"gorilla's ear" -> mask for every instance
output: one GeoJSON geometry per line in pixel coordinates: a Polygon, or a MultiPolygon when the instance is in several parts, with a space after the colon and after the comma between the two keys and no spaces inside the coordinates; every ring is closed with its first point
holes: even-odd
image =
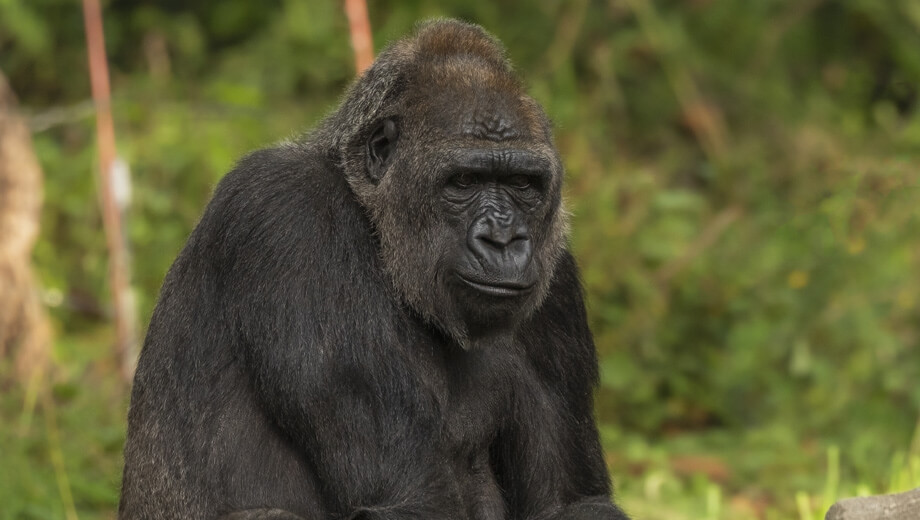
{"type": "Polygon", "coordinates": [[[373,131],[370,136],[367,142],[367,168],[368,174],[374,184],[378,183],[384,175],[390,159],[395,148],[398,135],[398,131],[396,123],[393,119],[388,118],[381,121],[373,131]]]}

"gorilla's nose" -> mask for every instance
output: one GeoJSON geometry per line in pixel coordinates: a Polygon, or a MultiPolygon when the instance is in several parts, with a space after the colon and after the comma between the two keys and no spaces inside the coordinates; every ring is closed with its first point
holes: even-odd
{"type": "MultiPolygon", "coordinates": [[[[496,268],[500,271],[517,271],[523,269],[531,259],[531,242],[525,225],[511,222],[503,222],[493,218],[484,218],[475,224],[470,231],[469,248],[486,267],[496,268]]],[[[512,275],[518,273],[506,273],[512,275]]]]}

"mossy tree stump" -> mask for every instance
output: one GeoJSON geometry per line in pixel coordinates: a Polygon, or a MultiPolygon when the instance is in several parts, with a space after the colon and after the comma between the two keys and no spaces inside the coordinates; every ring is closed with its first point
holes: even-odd
{"type": "Polygon", "coordinates": [[[42,173],[32,146],[31,135],[25,122],[18,112],[16,100],[4,76],[0,71],[0,365],[13,365],[15,377],[23,381],[40,373],[46,362],[50,339],[50,329],[31,270],[32,249],[38,236],[42,195],[42,173]]]}

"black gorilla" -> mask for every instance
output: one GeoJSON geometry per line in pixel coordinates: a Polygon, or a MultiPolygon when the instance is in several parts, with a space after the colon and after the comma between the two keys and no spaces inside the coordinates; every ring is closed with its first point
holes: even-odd
{"type": "Polygon", "coordinates": [[[438,21],[423,25],[414,37],[391,45],[352,87],[339,108],[303,140],[250,154],[222,180],[201,220],[166,277],[139,362],[130,406],[120,518],[484,519],[627,519],[609,500],[610,486],[592,414],[592,391],[597,379],[596,356],[574,261],[565,248],[566,224],[560,193],[563,171],[543,109],[525,94],[499,44],[479,27],[453,21],[438,21]]]}

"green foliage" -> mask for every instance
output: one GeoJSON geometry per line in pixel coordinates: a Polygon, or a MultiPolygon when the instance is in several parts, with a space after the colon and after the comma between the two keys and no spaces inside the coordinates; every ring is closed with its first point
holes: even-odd
{"type": "MultiPolygon", "coordinates": [[[[454,15],[483,24],[505,42],[511,57],[553,119],[569,174],[567,198],[573,217],[572,247],[581,265],[603,373],[597,407],[616,475],[639,465],[638,476],[621,478],[628,501],[647,518],[691,518],[753,518],[740,503],[792,515],[804,509],[794,496],[821,497],[826,449],[839,445],[842,488],[884,490],[894,477],[889,464],[910,441],[920,408],[920,360],[918,356],[920,297],[920,110],[920,5],[914,0],[763,0],[659,0],[500,2],[369,1],[376,48],[408,32],[418,19],[454,15]],[[718,482],[675,473],[671,458],[696,452],[715,454],[731,471],[718,482]],[[643,503],[681,504],[647,512],[643,503]]],[[[134,196],[128,217],[133,276],[145,324],[166,270],[201,213],[215,183],[245,152],[309,129],[331,108],[353,74],[347,23],[338,1],[326,0],[112,2],[107,2],[105,18],[119,150],[133,168],[134,196]]],[[[76,109],[69,120],[36,133],[36,146],[47,177],[42,239],[34,255],[54,307],[60,329],[69,335],[95,331],[107,312],[106,255],[96,194],[94,126],[84,112],[76,109]]],[[[37,122],[53,108],[76,105],[90,97],[79,3],[60,0],[0,0],[0,66],[37,122]]],[[[20,486],[10,499],[28,505],[48,500],[54,489],[37,487],[33,495],[20,486]]],[[[96,493],[74,478],[79,509],[96,493]]],[[[16,450],[31,454],[38,439],[4,440],[16,450]]],[[[117,479],[111,458],[94,474],[117,479]]],[[[60,510],[26,511],[23,516],[60,516],[60,510]]],[[[112,506],[111,491],[98,507],[112,506]]]]}
{"type": "Polygon", "coordinates": [[[110,518],[117,505],[121,471],[127,397],[124,387],[118,381],[106,342],[109,332],[98,328],[79,337],[67,336],[58,342],[53,353],[58,371],[55,384],[37,390],[42,394],[34,414],[22,404],[28,401],[24,394],[32,389],[12,388],[3,394],[0,403],[0,456],[3,460],[3,469],[0,474],[0,519],[27,520],[53,518],[74,518],[77,513],[83,520],[110,518]]]}

